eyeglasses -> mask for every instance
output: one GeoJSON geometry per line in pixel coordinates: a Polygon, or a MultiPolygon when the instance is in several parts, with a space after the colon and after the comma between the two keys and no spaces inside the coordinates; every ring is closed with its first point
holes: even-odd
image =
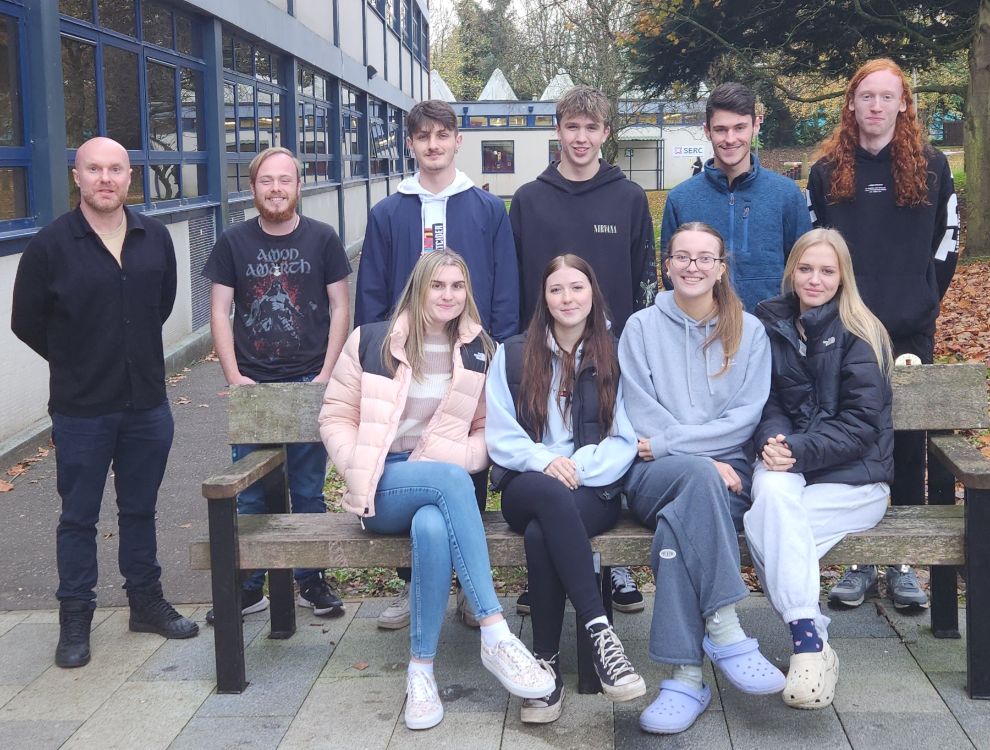
{"type": "Polygon", "coordinates": [[[668,256],[670,262],[673,267],[683,270],[688,268],[693,261],[699,271],[710,271],[723,259],[709,255],[702,255],[695,258],[683,253],[677,253],[668,256]]]}

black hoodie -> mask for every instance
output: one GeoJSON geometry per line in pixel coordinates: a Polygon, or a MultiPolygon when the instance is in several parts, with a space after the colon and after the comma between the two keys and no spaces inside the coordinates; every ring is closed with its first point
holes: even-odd
{"type": "Polygon", "coordinates": [[[602,161],[598,173],[590,180],[577,182],[564,179],[554,162],[534,181],[522,186],[513,197],[510,209],[510,219],[518,256],[521,280],[521,327],[526,328],[542,292],[540,287],[543,271],[552,258],[563,253],[573,253],[588,261],[595,273],[609,308],[613,331],[618,337],[629,315],[652,304],[657,288],[653,225],[645,193],[640,186],[628,180],[620,169],[602,161]]]}
{"type": "Polygon", "coordinates": [[[852,200],[836,203],[827,199],[832,170],[830,162],[819,160],[809,172],[808,194],[814,226],[833,227],[840,231],[850,248],[858,288],[865,303],[881,321],[894,341],[922,334],[933,336],[941,300],[953,276],[958,256],[959,217],[951,173],[946,157],[940,152],[930,148],[925,151],[928,161],[928,197],[926,205],[915,207],[896,206],[889,144],[875,155],[857,146],[855,157],[855,192],[852,200]]]}

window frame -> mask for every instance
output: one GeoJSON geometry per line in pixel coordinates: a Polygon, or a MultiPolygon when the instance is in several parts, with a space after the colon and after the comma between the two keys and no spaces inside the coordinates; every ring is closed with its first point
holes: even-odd
{"type": "Polygon", "coordinates": [[[340,184],[340,155],[339,140],[336,136],[335,120],[338,116],[339,97],[337,80],[328,73],[300,62],[298,66],[298,77],[295,83],[297,103],[298,141],[295,152],[304,165],[303,187],[328,186],[340,184]],[[313,144],[317,142],[316,135],[320,109],[326,113],[321,131],[325,138],[326,152],[308,151],[303,148],[307,128],[305,120],[307,106],[313,107],[313,144]],[[320,78],[324,81],[323,99],[319,98],[315,86],[312,94],[306,93],[302,78],[308,73],[320,78]],[[315,168],[310,175],[311,163],[315,168]],[[322,177],[320,165],[324,165],[322,177]]]}
{"type": "Polygon", "coordinates": [[[514,140],[501,139],[497,140],[481,141],[481,150],[482,174],[515,174],[514,140]],[[507,164],[508,168],[504,169],[491,169],[487,168],[485,155],[486,151],[486,147],[492,147],[498,144],[508,145],[508,153],[510,157],[507,164]]]}
{"type": "Polygon", "coordinates": [[[0,169],[24,169],[24,216],[0,221],[0,234],[34,228],[37,224],[36,204],[33,187],[30,107],[31,103],[25,60],[25,49],[27,41],[23,6],[0,1],[0,14],[13,20],[14,35],[17,41],[16,74],[12,79],[18,90],[20,108],[19,117],[21,129],[21,144],[16,146],[0,146],[0,169]]]}

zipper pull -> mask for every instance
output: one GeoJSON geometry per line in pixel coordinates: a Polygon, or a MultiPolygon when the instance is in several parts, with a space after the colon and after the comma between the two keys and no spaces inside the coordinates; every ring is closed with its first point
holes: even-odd
{"type": "Polygon", "coordinates": [[[735,200],[735,198],[734,193],[730,193],[729,204],[730,206],[734,206],[735,200]]]}
{"type": "Polygon", "coordinates": [[[750,206],[746,206],[744,209],[743,216],[744,219],[747,219],[750,210],[750,206]]]}

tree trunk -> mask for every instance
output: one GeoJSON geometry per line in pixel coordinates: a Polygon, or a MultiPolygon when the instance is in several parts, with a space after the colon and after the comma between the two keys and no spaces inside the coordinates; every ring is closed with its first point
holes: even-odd
{"type": "Polygon", "coordinates": [[[975,34],[969,52],[968,64],[970,76],[968,89],[964,138],[966,182],[966,201],[968,209],[966,256],[990,256],[990,215],[986,210],[990,197],[990,152],[988,152],[990,136],[990,0],[981,0],[975,34]]]}

